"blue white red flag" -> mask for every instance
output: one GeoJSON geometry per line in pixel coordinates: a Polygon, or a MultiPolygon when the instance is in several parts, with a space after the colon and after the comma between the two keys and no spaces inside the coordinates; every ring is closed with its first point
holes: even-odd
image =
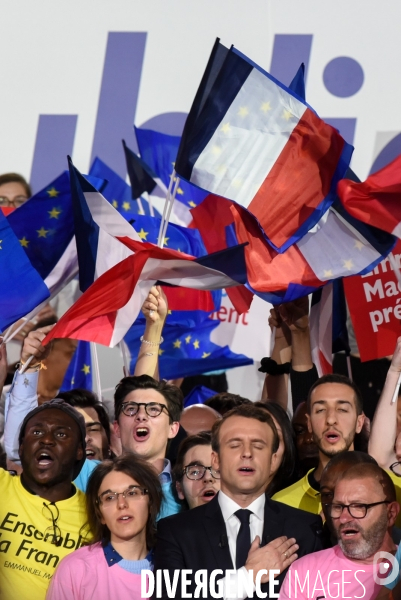
{"type": "Polygon", "coordinates": [[[331,280],[356,274],[364,274],[370,272],[393,248],[396,240],[394,236],[359,221],[349,216],[338,200],[323,216],[318,224],[285,252],[280,254],[269,247],[250,213],[233,203],[231,208],[235,221],[236,239],[242,243],[248,241],[249,245],[245,247],[245,254],[249,289],[267,301],[275,304],[291,301],[315,291],[331,280]]]}
{"type": "Polygon", "coordinates": [[[85,291],[99,276],[133,253],[116,239],[118,235],[140,240],[134,229],[119,213],[87,180],[73,165],[69,158],[71,190],[72,203],[79,265],[79,282],[81,291],[85,291]]]}
{"type": "MultiPolygon", "coordinates": [[[[147,236],[156,235],[156,228],[151,232],[150,224],[160,223],[157,218],[135,215],[135,221],[143,219],[139,235],[132,226],[121,215],[79,172],[70,161],[70,175],[79,264],[80,289],[84,291],[101,275],[133,253],[125,245],[120,243],[120,238],[146,241],[147,236]]],[[[219,308],[220,296],[214,298],[210,292],[192,290],[174,289],[165,290],[171,310],[201,310],[210,312],[219,308]]],[[[169,231],[172,231],[171,242],[173,239],[183,247],[178,249],[184,251],[184,246],[194,254],[205,254],[203,246],[196,233],[170,225],[166,236],[169,243],[169,231]]],[[[127,320],[131,311],[129,305],[127,309],[127,320]]]]}
{"type": "Polygon", "coordinates": [[[353,151],[335,129],[320,119],[304,100],[235,49],[231,47],[195,119],[189,113],[188,120],[189,126],[185,127],[175,166],[178,175],[197,186],[214,194],[230,199],[248,210],[258,222],[266,238],[277,251],[283,252],[318,222],[335,199],[337,182],[345,175],[353,151]]]}
{"type": "Polygon", "coordinates": [[[367,178],[365,182],[356,181],[349,178],[341,180],[337,187],[338,196],[346,209],[352,216],[366,223],[372,224],[381,229],[401,238],[401,154],[389,164],[367,178]]]}
{"type": "Polygon", "coordinates": [[[44,340],[45,344],[58,337],[65,337],[95,342],[112,347],[120,342],[137,317],[150,288],[158,281],[169,284],[204,290],[220,289],[238,285],[246,280],[243,247],[239,246],[219,253],[196,259],[178,252],[135,241],[125,237],[119,239],[135,253],[114,266],[96,280],[58,322],[44,340]]]}

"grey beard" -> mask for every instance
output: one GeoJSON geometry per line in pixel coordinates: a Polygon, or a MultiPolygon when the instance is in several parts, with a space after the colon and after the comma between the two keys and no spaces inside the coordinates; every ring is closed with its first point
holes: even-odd
{"type": "Polygon", "coordinates": [[[361,532],[363,538],[361,542],[353,545],[352,540],[348,546],[347,542],[340,538],[338,540],[339,545],[345,556],[349,558],[363,560],[375,554],[380,548],[384,538],[388,526],[387,517],[387,511],[385,511],[377,522],[366,532],[361,532]]]}

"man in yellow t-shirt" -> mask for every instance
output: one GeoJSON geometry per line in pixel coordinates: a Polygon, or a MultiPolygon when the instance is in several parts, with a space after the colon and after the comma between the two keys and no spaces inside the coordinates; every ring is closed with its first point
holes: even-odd
{"type": "Polygon", "coordinates": [[[44,600],[49,582],[59,561],[65,556],[89,541],[89,533],[86,526],[85,496],[71,483],[79,473],[85,459],[85,424],[81,415],[74,408],[59,399],[44,404],[28,413],[21,426],[19,438],[19,452],[24,473],[19,477],[14,477],[0,468],[0,600],[44,600]]]}
{"type": "Polygon", "coordinates": [[[321,509],[320,498],[320,480],[323,470],[333,456],[343,452],[354,450],[354,436],[361,431],[364,421],[362,399],[359,390],[352,381],[342,375],[332,374],[323,376],[314,383],[310,389],[307,401],[307,411],[308,427],[318,448],[319,454],[318,466],[309,472],[299,481],[275,494],[273,499],[313,513],[319,513],[321,509]]]}

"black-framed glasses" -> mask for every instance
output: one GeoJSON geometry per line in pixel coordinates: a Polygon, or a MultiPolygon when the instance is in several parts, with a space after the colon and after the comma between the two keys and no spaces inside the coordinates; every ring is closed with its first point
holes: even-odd
{"type": "Polygon", "coordinates": [[[395,462],[389,467],[390,469],[396,476],[401,477],[401,464],[398,460],[397,462],[395,462]]]}
{"type": "Polygon", "coordinates": [[[0,196],[0,207],[11,207],[18,208],[28,200],[28,198],[24,196],[18,196],[11,200],[9,198],[2,196],[0,196]]]}
{"type": "Polygon", "coordinates": [[[348,505],[340,503],[325,504],[332,519],[340,518],[340,517],[344,509],[347,509],[351,517],[357,519],[361,519],[366,517],[367,511],[371,508],[378,505],[391,503],[390,501],[385,500],[377,502],[368,504],[360,503],[352,503],[348,505]]]}
{"type": "Polygon", "coordinates": [[[50,535],[53,538],[51,543],[57,546],[60,546],[62,542],[62,536],[61,531],[57,524],[60,515],[58,507],[55,503],[51,503],[47,504],[43,501],[43,506],[42,513],[44,517],[48,520],[52,522],[52,525],[47,528],[44,532],[44,540],[45,542],[50,535]]]}
{"type": "Polygon", "coordinates": [[[220,479],[220,472],[214,469],[210,466],[196,465],[190,465],[183,468],[183,474],[185,474],[188,479],[193,480],[199,480],[203,479],[207,469],[214,479],[220,479]]]}
{"type": "Polygon", "coordinates": [[[153,418],[158,416],[163,412],[164,408],[171,419],[171,415],[166,405],[156,402],[142,403],[132,402],[128,402],[121,405],[121,410],[126,416],[131,417],[135,416],[138,413],[141,406],[145,406],[145,411],[148,416],[153,418]]]}
{"type": "Polygon", "coordinates": [[[148,494],[148,489],[136,485],[132,485],[122,492],[115,492],[108,490],[102,493],[98,498],[98,503],[104,506],[112,506],[118,499],[120,495],[127,501],[135,501],[141,499],[144,495],[148,494]]]}

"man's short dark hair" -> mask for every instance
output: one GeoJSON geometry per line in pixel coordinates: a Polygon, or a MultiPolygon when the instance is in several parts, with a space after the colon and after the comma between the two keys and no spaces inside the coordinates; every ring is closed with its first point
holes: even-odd
{"type": "Polygon", "coordinates": [[[72,406],[82,409],[88,408],[92,408],[96,411],[99,421],[104,429],[109,443],[110,443],[110,423],[107,412],[94,393],[88,390],[79,388],[76,388],[69,391],[59,393],[58,397],[63,399],[67,403],[72,406]]]}
{"type": "Polygon", "coordinates": [[[344,375],[334,373],[332,374],[328,374],[321,377],[312,385],[308,393],[306,404],[306,410],[309,415],[311,411],[311,396],[313,391],[319,386],[324,384],[328,384],[332,383],[345,385],[349,387],[354,391],[356,411],[358,415],[362,414],[363,410],[363,401],[361,393],[359,389],[353,381],[344,375]]]}
{"type": "Polygon", "coordinates": [[[218,454],[220,448],[219,435],[220,429],[224,422],[231,417],[237,416],[251,419],[255,419],[268,425],[271,429],[273,433],[273,444],[272,451],[273,453],[277,452],[279,445],[279,439],[276,427],[273,420],[268,411],[255,405],[251,402],[245,402],[223,415],[222,419],[217,420],[213,425],[211,434],[212,442],[212,449],[218,454]]]}
{"type": "Polygon", "coordinates": [[[147,375],[125,377],[117,384],[114,396],[115,412],[115,418],[117,421],[121,411],[122,405],[127,395],[131,392],[140,389],[152,389],[158,392],[165,398],[170,415],[170,422],[179,422],[183,406],[183,394],[180,388],[169,384],[165,381],[158,381],[147,375]]]}
{"type": "Polygon", "coordinates": [[[250,403],[251,401],[236,394],[233,394],[229,392],[221,392],[207,399],[204,404],[215,410],[222,415],[236,407],[244,403],[250,403]]]}

